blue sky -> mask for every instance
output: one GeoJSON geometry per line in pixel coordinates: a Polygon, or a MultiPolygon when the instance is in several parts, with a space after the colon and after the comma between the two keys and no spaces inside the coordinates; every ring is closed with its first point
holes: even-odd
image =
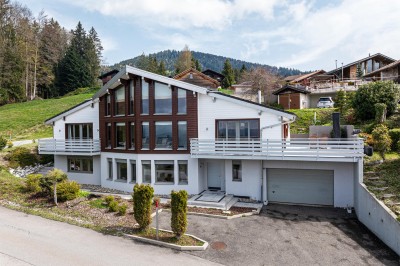
{"type": "Polygon", "coordinates": [[[79,20],[87,30],[92,26],[96,29],[103,43],[105,63],[112,64],[134,57],[143,53],[147,54],[168,49],[181,50],[186,43],[191,50],[215,54],[258,63],[308,70],[322,69],[329,70],[334,69],[336,59],[339,65],[348,63],[375,53],[379,52],[395,59],[400,59],[400,50],[398,46],[400,42],[400,0],[334,0],[330,1],[304,0],[139,0],[17,0],[29,7],[36,16],[42,9],[50,17],[54,17],[64,28],[73,29],[79,20]]]}

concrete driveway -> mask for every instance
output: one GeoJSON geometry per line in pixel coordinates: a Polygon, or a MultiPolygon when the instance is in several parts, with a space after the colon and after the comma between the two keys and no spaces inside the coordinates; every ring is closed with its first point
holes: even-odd
{"type": "MultiPolygon", "coordinates": [[[[399,257],[386,246],[369,231],[352,215],[348,215],[346,211],[340,209],[277,205],[269,205],[262,210],[261,215],[230,220],[226,220],[188,215],[188,232],[209,241],[216,248],[210,247],[204,252],[188,252],[208,260],[228,265],[399,265],[399,257]]],[[[169,212],[163,212],[160,216],[161,228],[169,228],[170,216],[169,212]]]]}

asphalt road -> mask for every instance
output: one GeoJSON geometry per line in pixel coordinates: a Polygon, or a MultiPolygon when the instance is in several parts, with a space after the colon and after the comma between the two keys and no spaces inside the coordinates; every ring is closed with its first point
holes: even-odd
{"type": "Polygon", "coordinates": [[[30,215],[0,207],[0,266],[13,265],[55,265],[59,266],[66,265],[167,265],[217,265],[217,264],[190,254],[175,251],[150,245],[143,244],[124,238],[106,235],[91,230],[30,215]]]}

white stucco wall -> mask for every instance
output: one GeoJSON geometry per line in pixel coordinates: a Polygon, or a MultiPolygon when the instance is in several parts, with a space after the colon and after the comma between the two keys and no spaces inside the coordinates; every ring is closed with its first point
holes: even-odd
{"type": "MultiPolygon", "coordinates": [[[[258,110],[230,102],[222,99],[217,99],[214,103],[212,95],[206,95],[198,94],[198,139],[215,139],[215,121],[219,119],[260,119],[260,128],[280,123],[279,119],[280,117],[274,114],[262,112],[260,116],[258,110]]],[[[264,129],[262,135],[263,139],[282,139],[282,126],[279,125],[272,128],[264,129]]]]}
{"type": "Polygon", "coordinates": [[[69,179],[77,182],[81,184],[87,184],[100,185],[101,183],[100,160],[100,156],[93,156],[93,173],[86,173],[68,172],[68,159],[67,161],[68,156],[55,155],[54,158],[54,167],[59,169],[67,173],[69,179]]]}
{"type": "Polygon", "coordinates": [[[103,152],[101,155],[101,185],[104,187],[121,190],[121,191],[132,192],[135,184],[131,182],[131,166],[129,162],[131,160],[136,160],[136,171],[137,183],[142,183],[142,167],[141,160],[151,161],[151,184],[154,188],[154,194],[169,194],[173,190],[185,190],[190,194],[196,194],[200,192],[199,190],[198,169],[198,159],[192,159],[189,154],[131,154],[113,153],[103,152]],[[155,181],[155,167],[154,160],[174,160],[174,184],[157,184],[155,181]],[[128,182],[122,182],[116,181],[117,176],[116,159],[128,160],[127,161],[128,182]],[[178,184],[178,160],[188,160],[188,185],[178,184]],[[113,160],[113,180],[108,180],[108,164],[107,162],[109,158],[113,160]]]}
{"type": "Polygon", "coordinates": [[[93,139],[99,139],[99,103],[95,102],[92,108],[90,104],[84,108],[69,115],[65,116],[65,122],[62,118],[56,121],[55,121],[53,129],[53,137],[56,139],[65,139],[65,124],[74,123],[93,123],[93,139]]]}
{"type": "Polygon", "coordinates": [[[301,109],[308,108],[310,108],[310,101],[309,94],[306,94],[300,93],[300,101],[301,109]]]}
{"type": "MultiPolygon", "coordinates": [[[[274,168],[297,169],[309,169],[330,170],[334,170],[334,207],[339,207],[343,208],[348,207],[354,207],[354,200],[355,182],[354,182],[356,171],[353,169],[358,167],[358,163],[332,162],[312,162],[286,161],[263,161],[263,168],[274,168]]],[[[266,200],[267,196],[265,191],[265,197],[262,197],[266,200]]]]}

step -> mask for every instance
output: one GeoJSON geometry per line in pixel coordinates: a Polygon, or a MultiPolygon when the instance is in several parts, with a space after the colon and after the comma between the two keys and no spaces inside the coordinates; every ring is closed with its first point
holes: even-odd
{"type": "Polygon", "coordinates": [[[373,189],[371,190],[384,191],[388,189],[388,187],[381,187],[379,188],[375,187],[370,189],[373,189]]]}
{"type": "Polygon", "coordinates": [[[232,206],[238,202],[238,198],[233,197],[227,204],[226,206],[226,210],[229,210],[232,206]]]}
{"type": "Polygon", "coordinates": [[[194,207],[213,208],[219,209],[226,210],[227,204],[233,199],[234,199],[233,195],[227,195],[219,202],[213,202],[199,201],[195,200],[201,196],[202,195],[197,195],[188,200],[188,206],[194,207]]]}
{"type": "Polygon", "coordinates": [[[364,177],[364,179],[369,181],[378,180],[381,178],[376,176],[374,177],[364,177]]]}
{"type": "Polygon", "coordinates": [[[373,181],[370,183],[376,186],[386,185],[386,181],[380,180],[376,181],[373,181]]]}

